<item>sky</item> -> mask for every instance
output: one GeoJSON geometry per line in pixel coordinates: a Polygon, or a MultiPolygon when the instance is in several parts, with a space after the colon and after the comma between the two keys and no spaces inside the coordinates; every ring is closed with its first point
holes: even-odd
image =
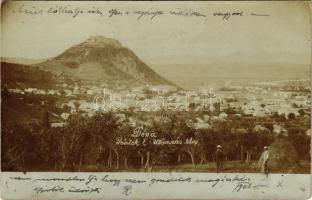
{"type": "Polygon", "coordinates": [[[182,64],[223,62],[248,63],[286,63],[309,64],[311,52],[310,41],[310,11],[309,2],[167,2],[28,2],[7,2],[2,8],[1,48],[2,56],[37,59],[55,57],[73,45],[81,42],[94,35],[101,35],[116,39],[132,50],[144,61],[151,63],[184,63],[182,64]],[[123,16],[114,16],[109,19],[107,11],[111,9],[116,9],[123,12],[128,11],[132,13],[139,10],[149,11],[162,10],[167,14],[170,10],[179,11],[195,11],[206,15],[206,17],[191,17],[168,15],[157,16],[152,20],[144,15],[139,21],[135,15],[123,16]],[[58,6],[66,6],[71,9],[78,8],[84,10],[94,8],[104,11],[103,16],[85,14],[74,17],[64,14],[47,14],[46,10],[58,6]],[[243,17],[233,16],[227,20],[212,15],[216,12],[243,12],[243,17]],[[43,10],[43,14],[32,15],[23,13],[25,8],[32,10],[43,10]],[[265,15],[269,16],[254,16],[250,13],[265,15]]]}

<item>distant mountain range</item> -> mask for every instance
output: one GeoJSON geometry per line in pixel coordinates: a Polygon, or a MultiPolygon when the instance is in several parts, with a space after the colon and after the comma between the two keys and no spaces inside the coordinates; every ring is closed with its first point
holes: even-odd
{"type": "MultiPolygon", "coordinates": [[[[233,62],[227,59],[219,60],[210,59],[210,62],[206,64],[191,64],[183,63],[183,58],[179,64],[170,63],[170,55],[167,60],[159,58],[157,62],[152,62],[147,65],[131,50],[123,45],[117,40],[100,36],[93,36],[79,44],[73,46],[63,52],[59,55],[53,58],[45,59],[2,58],[3,66],[9,66],[17,69],[5,69],[8,74],[2,73],[12,85],[17,84],[9,75],[18,71],[20,74],[17,82],[22,84],[23,76],[30,78],[29,73],[42,74],[38,77],[43,77],[44,72],[50,72],[59,80],[88,81],[97,84],[105,83],[112,87],[121,85],[129,87],[141,85],[174,85],[171,81],[185,89],[197,89],[200,87],[220,87],[235,84],[249,84],[257,82],[266,81],[301,79],[310,79],[310,65],[284,62],[270,63],[262,62],[264,63],[245,63],[241,61],[237,61],[233,62]],[[32,66],[31,71],[26,73],[27,70],[26,66],[32,66]],[[159,64],[163,62],[168,62],[168,64],[159,64]],[[13,62],[16,65],[8,65],[13,62]],[[23,73],[20,72],[22,68],[23,73]]],[[[27,80],[27,86],[33,80],[27,80]]],[[[200,58],[197,62],[201,62],[200,58]]],[[[10,76],[15,77],[16,75],[10,76]]]]}
{"type": "Polygon", "coordinates": [[[211,87],[215,88],[233,85],[248,85],[259,82],[265,82],[289,80],[293,80],[310,79],[310,64],[282,63],[264,63],[260,64],[254,63],[229,63],[225,61],[219,61],[219,62],[204,64],[149,64],[158,74],[167,79],[172,81],[184,89],[196,90],[200,87],[211,87]]]}
{"type": "Polygon", "coordinates": [[[24,65],[31,65],[39,63],[44,61],[47,59],[34,59],[24,58],[8,57],[1,57],[1,62],[12,63],[24,65]]]}
{"type": "Polygon", "coordinates": [[[118,84],[122,83],[127,84],[143,84],[156,85],[160,84],[165,85],[173,85],[172,83],[163,78],[155,72],[136,56],[135,53],[128,48],[124,47],[120,42],[114,39],[103,37],[105,36],[94,36],[81,43],[71,47],[56,57],[34,65],[39,68],[44,70],[48,70],[57,74],[62,74],[84,80],[95,81],[109,83],[114,83],[118,84]]]}

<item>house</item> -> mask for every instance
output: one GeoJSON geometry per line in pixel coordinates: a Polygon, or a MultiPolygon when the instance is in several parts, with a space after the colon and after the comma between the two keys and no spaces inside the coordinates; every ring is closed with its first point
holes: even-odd
{"type": "Polygon", "coordinates": [[[47,93],[43,90],[41,90],[38,89],[32,93],[39,94],[45,95],[47,93]]]}
{"type": "Polygon", "coordinates": [[[25,94],[24,91],[18,88],[14,89],[8,89],[8,91],[14,93],[25,94]]]}
{"type": "Polygon", "coordinates": [[[169,92],[175,92],[177,91],[177,87],[166,85],[157,85],[153,86],[150,86],[149,90],[150,89],[152,91],[156,91],[162,93],[160,94],[165,94],[169,92]]]}
{"type": "Polygon", "coordinates": [[[273,132],[276,136],[281,135],[287,136],[287,132],[286,128],[283,127],[283,126],[276,124],[274,124],[273,127],[273,132]]]}
{"type": "Polygon", "coordinates": [[[278,109],[277,113],[279,114],[277,115],[285,115],[285,116],[287,120],[289,116],[292,112],[297,118],[300,114],[298,113],[298,109],[293,108],[289,107],[283,107],[279,109],[278,109]]]}
{"type": "Polygon", "coordinates": [[[70,115],[69,113],[62,113],[61,116],[64,120],[67,120],[70,115]]]}
{"type": "Polygon", "coordinates": [[[203,117],[204,121],[208,122],[210,118],[210,116],[208,115],[203,115],[203,117]]]}
{"type": "Polygon", "coordinates": [[[196,120],[196,121],[197,122],[193,123],[193,127],[196,129],[206,129],[210,128],[210,125],[202,119],[197,117],[196,120]]]}
{"type": "Polygon", "coordinates": [[[33,93],[38,90],[37,89],[37,88],[26,88],[24,91],[28,93],[33,93]]]}
{"type": "Polygon", "coordinates": [[[231,129],[231,133],[236,134],[246,134],[249,132],[244,128],[235,128],[237,129],[233,128],[231,129]]]}
{"type": "Polygon", "coordinates": [[[119,113],[114,115],[118,118],[118,121],[122,123],[122,122],[126,121],[126,115],[122,113],[119,113]]]}
{"type": "Polygon", "coordinates": [[[87,112],[91,111],[95,111],[97,109],[95,104],[92,102],[88,102],[84,101],[82,102],[81,102],[79,106],[79,110],[87,112]]]}
{"type": "Polygon", "coordinates": [[[210,119],[212,122],[225,122],[226,120],[222,118],[220,118],[217,116],[211,116],[210,119]]]}
{"type": "Polygon", "coordinates": [[[224,113],[226,112],[222,112],[219,114],[219,118],[220,118],[224,119],[228,117],[228,114],[224,113]]]}
{"type": "Polygon", "coordinates": [[[259,125],[255,125],[254,129],[253,127],[253,132],[258,133],[270,133],[270,130],[267,128],[263,126],[259,125]]]}
{"type": "Polygon", "coordinates": [[[58,128],[63,127],[67,124],[63,122],[53,122],[55,123],[51,123],[51,127],[54,128],[58,128]]]}

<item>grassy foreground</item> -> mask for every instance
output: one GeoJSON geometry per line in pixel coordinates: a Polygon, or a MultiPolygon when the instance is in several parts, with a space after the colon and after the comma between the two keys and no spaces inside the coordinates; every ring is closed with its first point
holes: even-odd
{"type": "MultiPolygon", "coordinates": [[[[89,171],[104,172],[161,172],[197,172],[216,173],[216,164],[213,162],[209,162],[205,164],[199,164],[194,166],[191,164],[187,164],[172,166],[168,165],[164,166],[152,166],[149,170],[144,168],[136,169],[138,168],[129,168],[125,169],[122,166],[117,170],[113,168],[110,169],[105,166],[84,166],[80,171],[86,171],[91,172],[89,171]]],[[[222,172],[227,173],[261,173],[261,168],[257,165],[258,161],[252,161],[250,164],[239,161],[225,161],[222,172]]],[[[290,169],[290,168],[286,169],[280,168],[270,169],[270,173],[295,173],[310,174],[310,163],[307,161],[301,161],[299,166],[294,167],[290,169]]]]}

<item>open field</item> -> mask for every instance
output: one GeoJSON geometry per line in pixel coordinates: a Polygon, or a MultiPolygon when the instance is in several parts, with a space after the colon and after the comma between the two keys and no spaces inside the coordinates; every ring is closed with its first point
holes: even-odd
{"type": "MultiPolygon", "coordinates": [[[[199,172],[212,173],[216,173],[216,166],[214,162],[208,162],[205,164],[199,164],[194,166],[191,164],[186,164],[171,166],[170,165],[164,166],[152,166],[149,170],[145,168],[125,168],[122,166],[117,170],[114,168],[108,168],[107,166],[101,165],[95,166],[97,165],[85,165],[81,167],[80,171],[85,172],[116,172],[114,171],[123,172],[186,172],[184,173],[191,172],[199,172]]],[[[225,161],[224,166],[222,172],[227,173],[260,173],[262,169],[256,165],[258,161],[254,160],[249,164],[239,161],[225,161]]],[[[270,169],[270,173],[285,173],[306,174],[310,174],[310,163],[307,161],[301,161],[299,166],[289,169],[270,169]]],[[[29,170],[32,171],[46,171],[45,169],[50,168],[47,166],[41,166],[40,169],[29,170]]],[[[79,171],[78,169],[74,171],[79,171]]]]}

